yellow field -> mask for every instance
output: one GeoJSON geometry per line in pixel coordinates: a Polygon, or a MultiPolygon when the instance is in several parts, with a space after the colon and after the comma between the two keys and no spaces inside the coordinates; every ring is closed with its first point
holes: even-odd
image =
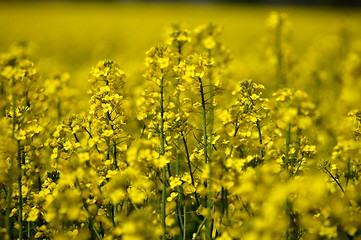
{"type": "Polygon", "coordinates": [[[243,5],[92,3],[24,3],[0,4],[0,239],[184,239],[254,240],[261,239],[361,239],[361,27],[361,9],[281,7],[243,5]]]}
{"type": "Polygon", "coordinates": [[[227,46],[231,49],[236,60],[240,61],[245,56],[251,55],[262,51],[262,39],[267,35],[266,20],[270,11],[277,10],[287,12],[292,23],[292,39],[295,50],[299,53],[303,53],[316,43],[326,38],[334,35],[343,24],[352,30],[356,39],[361,34],[358,28],[361,19],[359,10],[330,8],[303,8],[237,5],[211,5],[192,4],[188,5],[166,4],[141,4],[109,3],[105,4],[93,3],[47,3],[9,4],[1,3],[0,18],[2,23],[0,27],[1,39],[0,51],[6,51],[9,45],[18,41],[33,41],[38,45],[40,62],[43,57],[48,61],[54,61],[61,71],[75,71],[82,67],[90,68],[98,59],[111,58],[116,60],[127,70],[131,71],[136,66],[143,67],[144,54],[146,50],[164,40],[166,34],[164,30],[174,23],[181,23],[191,28],[212,22],[224,27],[222,38],[227,46]]]}

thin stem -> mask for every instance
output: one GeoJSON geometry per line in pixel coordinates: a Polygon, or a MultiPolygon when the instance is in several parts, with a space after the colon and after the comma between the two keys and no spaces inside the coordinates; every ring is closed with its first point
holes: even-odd
{"type": "Polygon", "coordinates": [[[286,134],[286,146],[285,161],[286,167],[288,170],[290,162],[289,161],[290,144],[291,140],[291,123],[289,123],[288,126],[286,134]]]}
{"type": "Polygon", "coordinates": [[[93,219],[90,219],[89,221],[91,228],[92,231],[95,235],[97,240],[98,238],[99,240],[102,239],[99,234],[96,228],[95,228],[93,219]]]}
{"type": "Polygon", "coordinates": [[[2,105],[0,105],[1,109],[0,110],[0,116],[3,117],[6,115],[6,105],[7,107],[6,101],[5,84],[3,79],[1,79],[0,86],[0,99],[2,103],[2,105]]]}
{"type": "Polygon", "coordinates": [[[106,139],[107,149],[107,153],[106,157],[107,155],[107,160],[110,160],[110,154],[111,154],[110,150],[111,152],[110,147],[110,138],[108,137],[106,139]]]}
{"type": "Polygon", "coordinates": [[[57,117],[58,123],[60,123],[62,118],[61,103],[63,103],[59,100],[57,104],[57,117]]]}
{"type": "Polygon", "coordinates": [[[108,203],[107,210],[107,216],[110,217],[110,218],[112,222],[113,227],[115,227],[116,226],[114,213],[113,209],[114,205],[110,203],[108,203]]]}
{"type": "Polygon", "coordinates": [[[222,217],[225,213],[226,217],[228,214],[228,192],[226,188],[222,187],[221,193],[222,203],[222,217]]]}
{"type": "MultiPolygon", "coordinates": [[[[117,144],[115,140],[113,140],[113,167],[114,169],[118,169],[117,156],[117,144]]],[[[112,121],[114,121],[114,119],[112,119],[110,114],[108,111],[106,115],[107,116],[108,124],[114,132],[115,130],[114,125],[111,124],[112,121]]],[[[106,141],[110,141],[109,139],[106,141]]],[[[109,149],[108,152],[109,154],[109,149]]]]}
{"type": "Polygon", "coordinates": [[[206,105],[204,97],[204,91],[203,87],[202,80],[201,78],[198,78],[200,85],[200,91],[202,108],[203,126],[203,143],[205,163],[208,163],[209,159],[208,158],[208,142],[207,123],[207,112],[206,105]]]}
{"type": "Polygon", "coordinates": [[[199,226],[197,230],[197,231],[193,237],[193,239],[196,239],[200,233],[202,229],[202,228],[204,225],[207,219],[208,218],[204,218],[200,225],[199,226]]]}
{"type": "Polygon", "coordinates": [[[208,142],[207,121],[207,111],[205,102],[203,85],[202,80],[201,78],[198,78],[200,85],[200,91],[202,107],[203,123],[203,147],[204,153],[205,163],[208,164],[208,169],[207,190],[207,204],[206,202],[208,212],[207,216],[206,227],[207,234],[206,239],[210,240],[211,238],[212,240],[212,183],[211,179],[212,175],[212,171],[211,164],[210,160],[208,156],[208,142]]]}
{"type": "MultiPolygon", "coordinates": [[[[178,185],[176,189],[178,193],[177,202],[177,208],[178,224],[180,228],[181,232],[183,232],[183,236],[185,236],[186,231],[185,222],[185,211],[183,211],[184,217],[184,223],[181,216],[182,214],[182,210],[181,206],[183,201],[183,192],[181,187],[179,186],[178,185]]],[[[176,142],[176,144],[178,151],[176,155],[176,159],[175,174],[177,176],[179,176],[181,171],[181,154],[180,152],[181,140],[179,137],[176,142]]],[[[179,56],[178,61],[178,65],[180,64],[182,56],[182,48],[183,44],[179,41],[178,42],[178,52],[179,56]]],[[[180,93],[178,93],[176,97],[176,104],[180,106],[180,93]]],[[[183,206],[183,210],[185,208],[184,204],[183,206]]]]}
{"type": "MultiPolygon", "coordinates": [[[[208,88],[210,96],[209,99],[210,105],[209,103],[208,116],[208,127],[208,132],[209,142],[212,142],[213,131],[214,125],[214,116],[215,110],[213,106],[214,98],[214,92],[213,79],[212,72],[210,72],[209,75],[209,84],[208,88]]],[[[208,154],[211,155],[213,148],[214,147],[210,144],[208,148],[208,154]]],[[[209,51],[209,55],[211,56],[211,51],[209,51]]]]}
{"type": "MultiPolygon", "coordinates": [[[[177,185],[176,190],[178,192],[177,201],[177,209],[176,207],[178,224],[179,225],[181,232],[185,233],[185,228],[183,222],[182,223],[183,220],[181,216],[182,214],[182,210],[181,206],[183,201],[183,192],[181,187],[177,185]]],[[[181,140],[178,136],[178,138],[176,142],[176,150],[177,148],[176,156],[175,175],[175,176],[179,176],[181,171],[181,158],[182,156],[180,152],[181,140]]],[[[180,105],[180,96],[178,93],[176,99],[176,104],[179,105],[180,105]]],[[[178,41],[178,51],[180,55],[181,53],[181,45],[178,41]]],[[[178,65],[180,62],[180,57],[178,60],[178,65]]]]}
{"type": "MultiPolygon", "coordinates": [[[[6,209],[5,224],[9,238],[12,238],[12,233],[10,217],[11,210],[12,190],[12,183],[10,182],[6,197],[6,209]]],[[[16,101],[15,102],[14,94],[11,95],[13,95],[12,104],[12,138],[15,139],[15,135],[16,119],[15,115],[16,109],[15,105],[16,101]]],[[[14,162],[14,157],[15,156],[11,155],[10,162],[10,166],[13,166],[14,162]]]]}
{"type": "Polygon", "coordinates": [[[324,168],[325,172],[332,178],[339,187],[342,192],[345,193],[345,192],[342,186],[335,176],[333,176],[333,174],[326,168],[324,168]]]}
{"type": "Polygon", "coordinates": [[[302,156],[300,160],[298,162],[297,168],[293,175],[294,178],[297,174],[303,162],[304,155],[302,153],[302,156]]]}
{"type": "Polygon", "coordinates": [[[335,176],[325,167],[323,168],[326,173],[333,179],[343,193],[345,197],[348,202],[348,203],[352,208],[352,205],[346,194],[346,193],[341,184],[335,176]]]}
{"type": "Polygon", "coordinates": [[[238,197],[237,195],[237,199],[241,201],[244,208],[249,216],[249,217],[253,217],[253,215],[250,211],[249,209],[249,205],[246,205],[241,196],[238,197]]]}
{"type": "MultiPolygon", "coordinates": [[[[195,182],[192,169],[190,158],[190,156],[187,144],[185,137],[183,133],[181,133],[182,135],[182,137],[186,153],[187,163],[188,166],[191,179],[192,184],[195,188],[195,182]]],[[[196,190],[194,193],[196,201],[197,207],[199,207],[200,206],[198,196],[196,190]]]]}
{"type": "MultiPolygon", "coordinates": [[[[18,169],[19,173],[18,178],[18,195],[19,193],[18,202],[18,211],[19,217],[18,215],[19,233],[19,239],[22,240],[22,200],[22,182],[21,184],[22,176],[22,168],[21,149],[20,142],[18,139],[17,143],[17,147],[18,147],[17,151],[18,169]]],[[[16,114],[16,101],[13,93],[12,110],[13,115],[12,118],[12,136],[14,140],[15,138],[15,130],[17,122],[16,114]]]]}
{"type": "Polygon", "coordinates": [[[295,172],[293,175],[293,177],[295,177],[299,171],[300,167],[301,166],[303,161],[302,162],[302,158],[299,162],[299,163],[295,172]]]}
{"type": "MultiPolygon", "coordinates": [[[[11,209],[11,204],[12,192],[12,188],[11,183],[10,183],[7,190],[6,199],[6,204],[5,221],[5,227],[7,231],[8,236],[10,239],[12,235],[11,232],[10,215],[11,209]]],[[[13,161],[13,157],[11,157],[11,165],[13,161]]]]}
{"type": "Polygon", "coordinates": [[[29,220],[27,223],[27,238],[30,239],[31,239],[31,223],[29,220]]]}
{"type": "Polygon", "coordinates": [[[186,216],[186,207],[184,204],[183,208],[184,218],[183,223],[184,221],[183,226],[183,240],[186,240],[186,235],[187,223],[186,219],[187,221],[186,216]]]}
{"type": "Polygon", "coordinates": [[[347,188],[348,184],[350,178],[350,171],[351,173],[350,166],[350,161],[351,161],[349,156],[347,166],[347,170],[346,175],[347,173],[346,182],[346,186],[347,188]]]}
{"type": "Polygon", "coordinates": [[[263,158],[264,156],[264,150],[262,144],[263,146],[263,139],[261,129],[260,122],[257,118],[256,125],[256,127],[258,132],[259,138],[259,142],[261,146],[260,151],[260,157],[263,158]]]}
{"type": "MultiPolygon", "coordinates": [[[[160,155],[164,155],[165,154],[164,123],[164,77],[161,78],[160,87],[160,120],[159,129],[160,133],[159,137],[160,145],[160,155]]],[[[162,169],[162,195],[161,216],[161,220],[163,232],[163,234],[162,238],[165,240],[166,238],[166,180],[167,182],[166,173],[166,164],[162,169]]]]}
{"type": "MultiPolygon", "coordinates": [[[[177,199],[176,215],[177,213],[177,221],[181,232],[184,232],[185,230],[184,223],[183,225],[182,212],[183,196],[183,192],[181,187],[177,185],[176,190],[178,194],[177,199]]],[[[176,156],[176,170],[175,168],[176,173],[175,174],[176,176],[180,176],[180,163],[181,155],[178,153],[176,156]]],[[[178,148],[180,145],[180,139],[178,139],[176,144],[178,148]]]]}
{"type": "Polygon", "coordinates": [[[118,169],[119,167],[118,168],[117,155],[117,144],[115,140],[113,142],[113,159],[114,169],[118,169]]]}
{"type": "Polygon", "coordinates": [[[22,230],[23,226],[22,221],[23,200],[22,195],[22,158],[20,141],[18,139],[18,168],[19,172],[18,181],[18,195],[19,193],[18,202],[18,211],[19,217],[18,215],[19,233],[19,239],[22,240],[22,230]]]}

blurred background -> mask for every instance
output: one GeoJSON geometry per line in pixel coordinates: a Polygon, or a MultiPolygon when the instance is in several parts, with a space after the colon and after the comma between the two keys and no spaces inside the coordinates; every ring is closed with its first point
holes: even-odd
{"type": "Polygon", "coordinates": [[[287,37],[293,53],[299,64],[316,49],[325,48],[325,52],[329,52],[328,48],[333,49],[345,36],[354,39],[361,39],[361,9],[354,6],[359,6],[361,0],[257,0],[234,0],[222,1],[218,0],[180,1],[140,1],[136,0],[116,1],[89,1],[81,0],[67,1],[53,0],[33,1],[1,0],[0,5],[0,52],[6,52],[14,43],[25,42],[31,44],[34,52],[33,56],[42,74],[46,75],[68,72],[73,80],[72,84],[86,92],[88,74],[91,68],[100,60],[107,58],[116,60],[127,74],[130,81],[135,83],[142,80],[145,53],[150,47],[162,43],[167,38],[168,28],[173,24],[182,24],[191,30],[202,24],[214,23],[224,28],[221,38],[227,48],[231,51],[233,60],[229,67],[233,77],[237,81],[251,78],[261,82],[269,82],[267,75],[267,42],[272,34],[267,24],[268,18],[272,11],[284,12],[287,16],[287,37]]]}
{"type": "MultiPolygon", "coordinates": [[[[224,3],[240,3],[261,4],[276,4],[299,5],[322,5],[345,6],[361,6],[361,0],[97,0],[103,2],[109,1],[108,2],[116,1],[121,2],[201,2],[224,3]]],[[[5,2],[15,2],[20,0],[0,0],[0,1],[5,2]]],[[[74,0],[72,1],[85,2],[90,0],[74,0]]],[[[45,1],[64,1],[62,0],[42,0],[45,1]]],[[[91,1],[97,1],[93,0],[91,1]]]]}

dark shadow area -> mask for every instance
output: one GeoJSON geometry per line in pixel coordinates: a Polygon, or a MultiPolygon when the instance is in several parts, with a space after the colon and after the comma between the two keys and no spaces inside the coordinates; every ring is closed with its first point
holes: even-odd
{"type": "MultiPolygon", "coordinates": [[[[361,7],[361,0],[37,0],[37,2],[59,2],[63,1],[72,2],[159,2],[192,3],[231,3],[236,4],[234,3],[245,4],[254,4],[277,5],[281,5],[304,6],[338,6],[361,7]]],[[[29,2],[31,1],[17,0],[0,0],[0,2],[29,2]]]]}

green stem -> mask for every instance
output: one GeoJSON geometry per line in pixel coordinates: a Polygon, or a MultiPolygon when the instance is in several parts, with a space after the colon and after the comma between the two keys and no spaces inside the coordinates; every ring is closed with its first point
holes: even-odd
{"type": "Polygon", "coordinates": [[[162,200],[161,213],[161,217],[163,233],[163,239],[165,240],[166,238],[166,169],[164,166],[162,169],[163,180],[162,178],[162,200]]]}
{"type": "Polygon", "coordinates": [[[201,78],[198,78],[200,84],[200,88],[201,102],[202,108],[203,126],[203,144],[205,163],[208,163],[209,160],[208,155],[208,142],[207,123],[207,110],[206,106],[204,90],[202,80],[201,78]]]}
{"type": "MultiPolygon", "coordinates": [[[[10,216],[11,210],[12,190],[12,180],[9,184],[9,187],[7,191],[6,200],[6,209],[5,224],[9,238],[12,238],[12,233],[10,216]]],[[[16,103],[13,91],[12,93],[13,98],[12,101],[12,138],[15,139],[16,117],[15,119],[16,108],[15,103],[16,103]]],[[[13,167],[14,161],[14,157],[15,156],[11,155],[10,162],[10,166],[13,167]]]]}
{"type": "Polygon", "coordinates": [[[27,223],[27,238],[30,239],[31,239],[31,223],[29,220],[27,223]]]}
{"type": "MultiPolygon", "coordinates": [[[[89,218],[87,221],[89,225],[88,226],[91,233],[91,239],[94,239],[94,235],[95,235],[96,239],[101,239],[101,238],[97,230],[94,225],[94,222],[95,216],[90,216],[93,215],[89,212],[89,208],[87,203],[85,199],[82,199],[83,205],[85,209],[88,213],[89,214],[89,218]]],[[[79,189],[80,191],[84,191],[83,190],[79,182],[79,179],[76,179],[75,184],[79,189]]],[[[111,206],[113,205],[108,204],[108,208],[107,212],[109,213],[109,208],[113,207],[111,206]]],[[[114,226],[115,226],[114,217],[112,217],[113,225],[114,226]]],[[[100,228],[102,229],[102,224],[100,224],[100,228]]]]}
{"type": "Polygon", "coordinates": [[[113,142],[113,159],[114,169],[118,169],[119,167],[118,168],[117,155],[117,144],[115,140],[113,142]]]}
{"type": "Polygon", "coordinates": [[[335,182],[343,193],[345,194],[345,192],[342,186],[336,177],[326,168],[324,168],[324,170],[335,182]]]}
{"type": "Polygon", "coordinates": [[[22,194],[22,164],[21,147],[19,139],[17,142],[18,144],[18,168],[19,172],[18,181],[18,195],[19,193],[18,202],[18,211],[19,217],[18,215],[19,233],[19,239],[22,240],[22,232],[23,228],[22,219],[23,201],[22,194]]]}
{"type": "MultiPolygon", "coordinates": [[[[183,201],[183,192],[181,187],[177,185],[176,190],[178,192],[177,201],[177,209],[176,207],[177,218],[178,224],[180,229],[183,234],[185,233],[185,227],[183,223],[182,214],[182,210],[181,206],[183,201]]],[[[176,150],[177,148],[176,159],[175,172],[175,176],[179,176],[181,171],[181,155],[180,151],[181,145],[181,140],[179,136],[176,142],[176,150]]],[[[178,65],[179,65],[181,61],[182,47],[182,43],[178,41],[178,52],[179,56],[178,61],[178,65]]],[[[178,93],[176,97],[176,103],[179,107],[180,105],[180,93],[178,93]]]]}
{"type": "Polygon", "coordinates": [[[301,158],[298,162],[297,168],[296,169],[293,175],[293,178],[296,176],[299,171],[301,166],[303,162],[304,155],[302,154],[301,158]]]}
{"type": "Polygon", "coordinates": [[[91,218],[89,221],[91,229],[91,230],[95,236],[97,238],[95,239],[99,239],[100,240],[101,238],[96,228],[95,228],[93,219],[91,218]]]}
{"type": "Polygon", "coordinates": [[[286,169],[290,168],[289,167],[290,162],[289,161],[290,144],[291,142],[291,123],[289,123],[288,126],[286,134],[286,148],[285,159],[286,169]]]}
{"type": "MultiPolygon", "coordinates": [[[[18,195],[19,193],[18,202],[18,215],[19,233],[19,239],[22,240],[22,209],[23,205],[22,201],[22,181],[21,183],[22,177],[22,168],[21,149],[20,142],[21,141],[17,140],[17,147],[18,147],[17,151],[18,169],[19,173],[18,178],[18,195]]],[[[16,102],[14,94],[13,93],[12,112],[13,113],[12,120],[12,136],[14,140],[15,138],[15,130],[17,122],[16,113],[16,102]]]]}
{"type": "MultiPolygon", "coordinates": [[[[113,169],[118,169],[117,158],[117,144],[115,140],[113,140],[113,169]]],[[[109,112],[106,113],[106,114],[108,122],[107,122],[110,127],[113,131],[113,132],[115,131],[115,127],[111,123],[113,120],[109,112]]],[[[110,138],[107,139],[108,149],[108,159],[110,159],[110,150],[109,152],[110,146],[110,138]]]]}
{"type": "Polygon", "coordinates": [[[110,160],[111,151],[110,148],[110,138],[108,137],[106,138],[107,150],[107,160],[110,160]]]}
{"type": "MultiPolygon", "coordinates": [[[[182,134],[183,144],[184,142],[184,147],[186,152],[187,164],[188,166],[191,179],[192,184],[195,188],[195,182],[192,169],[191,163],[190,156],[187,143],[185,137],[183,133],[180,134],[182,134]]],[[[194,194],[196,201],[197,207],[197,209],[200,205],[197,192],[195,191],[194,190],[194,194]]]]}
{"type": "MultiPolygon", "coordinates": [[[[160,87],[160,122],[159,129],[160,133],[159,137],[160,143],[160,155],[164,155],[165,154],[164,123],[164,77],[161,78],[160,87]]],[[[162,169],[162,195],[161,216],[161,220],[163,232],[163,234],[162,238],[165,240],[166,238],[166,183],[167,179],[166,174],[166,164],[162,169]]]]}
{"type": "Polygon", "coordinates": [[[222,187],[221,194],[222,204],[221,208],[222,206],[222,214],[221,216],[223,217],[225,213],[226,217],[228,214],[228,192],[226,188],[222,187]]]}
{"type": "Polygon", "coordinates": [[[206,220],[206,228],[207,234],[206,238],[207,240],[211,240],[212,238],[212,231],[211,227],[212,223],[212,180],[211,182],[212,173],[211,162],[208,156],[208,142],[207,121],[207,110],[206,106],[204,90],[202,80],[201,78],[198,78],[200,85],[200,91],[202,108],[203,122],[203,144],[205,163],[208,164],[208,169],[207,190],[207,201],[206,203],[208,212],[206,220]]]}
{"type": "MultiPolygon", "coordinates": [[[[208,124],[208,132],[209,142],[212,142],[213,131],[214,125],[214,110],[215,110],[213,105],[214,99],[214,92],[213,79],[212,72],[210,72],[209,75],[209,81],[208,90],[210,95],[209,100],[209,106],[208,111],[209,115],[208,124]]],[[[212,149],[213,150],[212,144],[211,143],[208,147],[208,151],[209,157],[212,153],[212,149]]],[[[209,51],[209,55],[211,56],[211,51],[209,51]]]]}
{"type": "Polygon", "coordinates": [[[343,193],[345,197],[348,202],[348,203],[351,207],[353,206],[350,201],[344,189],[341,184],[335,176],[325,167],[324,170],[326,173],[327,174],[333,179],[343,193]]]}
{"type": "Polygon", "coordinates": [[[58,123],[60,123],[62,118],[61,103],[62,103],[59,99],[59,102],[57,104],[57,117],[58,123]]]}
{"type": "MultiPolygon", "coordinates": [[[[11,234],[11,228],[10,219],[11,207],[12,189],[11,183],[10,183],[7,190],[6,197],[6,204],[5,221],[5,227],[7,231],[8,238],[6,239],[10,239],[12,235],[11,234]]],[[[13,157],[11,157],[11,162],[13,162],[13,157]]]]}
{"type": "Polygon", "coordinates": [[[207,219],[208,218],[204,218],[200,225],[199,226],[197,230],[197,231],[192,239],[196,239],[200,233],[202,229],[202,228],[204,225],[207,219]]]}
{"type": "Polygon", "coordinates": [[[114,205],[110,203],[108,203],[107,210],[107,216],[111,219],[113,227],[115,227],[116,226],[114,213],[113,209],[114,205]]]}
{"type": "MultiPolygon", "coordinates": [[[[180,229],[181,232],[183,232],[185,231],[185,227],[184,226],[182,217],[183,213],[182,214],[183,207],[182,209],[183,201],[183,192],[181,187],[177,185],[176,190],[178,194],[177,199],[177,203],[176,212],[178,225],[180,229]]],[[[177,171],[177,163],[176,168],[176,176],[179,176],[180,174],[179,170],[177,171]]]]}
{"type": "Polygon", "coordinates": [[[187,227],[186,223],[187,225],[186,212],[186,207],[184,204],[183,208],[184,218],[183,223],[184,221],[183,226],[183,240],[186,240],[186,231],[187,227]]]}
{"type": "Polygon", "coordinates": [[[262,144],[263,146],[263,139],[261,129],[260,122],[257,118],[256,125],[256,127],[258,132],[259,138],[259,142],[261,146],[260,151],[260,157],[263,158],[264,156],[264,150],[262,144]]]}
{"type": "Polygon", "coordinates": [[[1,79],[0,86],[0,100],[2,103],[2,105],[0,105],[1,109],[0,110],[0,116],[2,117],[6,116],[6,106],[7,106],[6,101],[5,86],[4,81],[5,80],[1,79]]]}

